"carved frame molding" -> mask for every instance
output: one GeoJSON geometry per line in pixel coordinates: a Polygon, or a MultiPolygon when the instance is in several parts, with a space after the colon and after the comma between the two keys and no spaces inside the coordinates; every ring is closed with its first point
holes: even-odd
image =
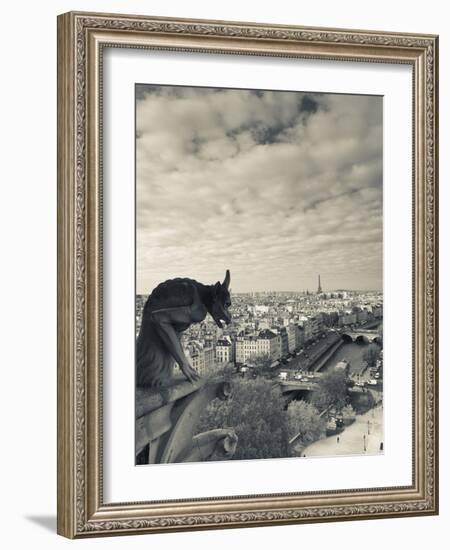
{"type": "Polygon", "coordinates": [[[98,535],[248,526],[433,514],[438,513],[438,422],[437,411],[438,389],[437,325],[438,305],[437,253],[438,249],[437,132],[438,100],[438,40],[436,36],[209,21],[71,12],[58,17],[58,533],[71,538],[98,535]],[[324,59],[340,59],[373,62],[406,63],[413,66],[413,144],[413,269],[414,337],[413,348],[414,378],[413,461],[413,485],[409,487],[242,496],[158,502],[104,504],[102,500],[102,307],[102,201],[101,112],[102,48],[106,46],[324,59]]]}

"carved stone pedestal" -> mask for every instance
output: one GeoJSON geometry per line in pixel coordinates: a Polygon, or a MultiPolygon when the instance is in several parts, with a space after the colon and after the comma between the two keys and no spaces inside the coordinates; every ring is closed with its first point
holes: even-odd
{"type": "Polygon", "coordinates": [[[194,435],[199,418],[207,405],[213,398],[228,399],[231,392],[229,383],[222,380],[201,380],[191,383],[179,378],[171,386],[157,391],[138,388],[136,396],[136,464],[167,463],[202,461],[210,459],[222,460],[232,458],[237,444],[237,437],[233,429],[218,429],[194,435]]]}

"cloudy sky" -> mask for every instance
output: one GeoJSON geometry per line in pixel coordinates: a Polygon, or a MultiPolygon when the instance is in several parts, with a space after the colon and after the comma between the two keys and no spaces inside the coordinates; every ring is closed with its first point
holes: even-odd
{"type": "Polygon", "coordinates": [[[223,278],[226,268],[231,269],[231,285],[234,292],[269,290],[316,290],[319,272],[324,290],[339,289],[382,289],[382,97],[290,92],[136,85],[136,133],[137,293],[149,293],[160,281],[178,276],[187,276],[208,284],[223,278]]]}

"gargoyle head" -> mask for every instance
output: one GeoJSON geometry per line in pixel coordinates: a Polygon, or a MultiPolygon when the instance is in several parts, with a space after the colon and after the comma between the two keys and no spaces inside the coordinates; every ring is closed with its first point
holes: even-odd
{"type": "Polygon", "coordinates": [[[231,324],[231,316],[228,310],[231,305],[231,299],[229,291],[230,277],[230,273],[227,269],[224,281],[220,284],[219,280],[213,287],[213,295],[209,312],[219,328],[224,328],[223,321],[227,324],[231,324]]]}

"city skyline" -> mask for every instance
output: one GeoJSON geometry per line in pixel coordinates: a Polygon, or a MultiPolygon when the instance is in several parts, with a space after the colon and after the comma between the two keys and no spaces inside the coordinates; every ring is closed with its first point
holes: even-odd
{"type": "MultiPolygon", "coordinates": [[[[259,290],[237,291],[231,291],[230,294],[233,295],[264,294],[304,294],[308,293],[312,296],[317,294],[317,290],[311,289],[309,288],[295,289],[277,290],[268,288],[268,289],[259,290]]],[[[334,288],[328,288],[321,291],[324,295],[343,292],[354,293],[372,293],[381,294],[383,293],[382,289],[374,289],[366,288],[368,289],[334,288]]],[[[151,288],[150,291],[143,292],[141,293],[137,292],[137,296],[146,296],[151,292],[151,288]]]]}
{"type": "Polygon", "coordinates": [[[136,89],[136,216],[137,232],[136,293],[147,294],[161,281],[176,277],[190,277],[208,284],[222,279],[226,268],[231,270],[231,289],[236,293],[261,292],[316,292],[318,273],[325,293],[339,290],[382,291],[382,97],[366,96],[139,85],[136,89]]]}

